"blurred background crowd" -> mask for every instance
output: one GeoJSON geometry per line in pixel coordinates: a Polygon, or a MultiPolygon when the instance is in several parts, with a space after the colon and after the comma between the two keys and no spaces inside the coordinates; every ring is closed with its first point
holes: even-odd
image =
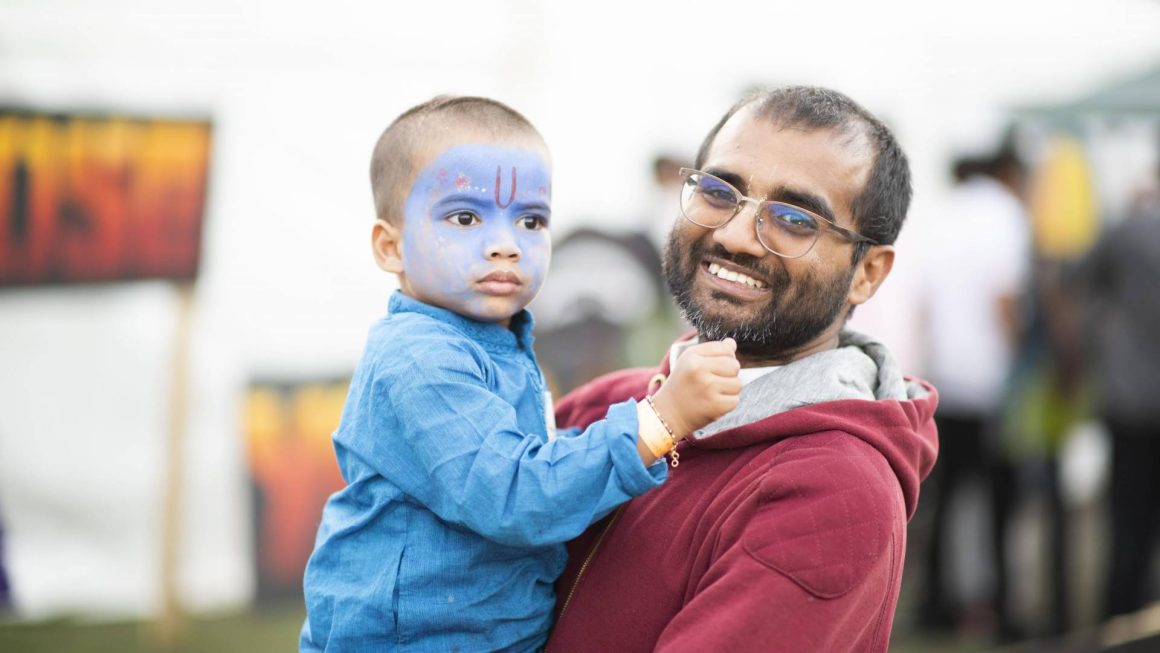
{"type": "Polygon", "coordinates": [[[301,576],[325,498],[341,484],[329,439],[368,326],[383,313],[395,281],[374,266],[367,242],[373,215],[367,179],[370,147],[395,114],[438,93],[482,94],[510,103],[541,128],[553,153],[553,271],[535,304],[538,354],[557,396],[607,370],[656,363],[684,326],[660,278],[660,248],[677,213],[677,174],[717,118],[749,87],[796,83],[831,86],[853,97],[892,126],[911,159],[916,193],[892,277],[851,323],[887,343],[907,370],[939,387],[940,458],[912,524],[894,649],[903,651],[1160,649],[1159,569],[1153,564],[1160,510],[1160,276],[1160,4],[1153,0],[982,1],[951,8],[927,2],[670,2],[654,6],[502,0],[431,3],[298,2],[6,0],[0,3],[0,650],[291,650],[302,617],[301,576]]]}

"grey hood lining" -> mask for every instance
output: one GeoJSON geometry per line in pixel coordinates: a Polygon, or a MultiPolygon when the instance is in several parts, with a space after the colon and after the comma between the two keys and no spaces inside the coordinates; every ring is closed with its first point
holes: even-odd
{"type": "Polygon", "coordinates": [[[905,380],[898,364],[885,346],[866,335],[849,329],[840,332],[838,348],[821,352],[772,369],[766,374],[743,387],[738,407],[693,435],[699,439],[733,428],[752,423],[795,408],[838,400],[891,400],[902,401],[927,396],[927,390],[918,383],[905,380]]]}

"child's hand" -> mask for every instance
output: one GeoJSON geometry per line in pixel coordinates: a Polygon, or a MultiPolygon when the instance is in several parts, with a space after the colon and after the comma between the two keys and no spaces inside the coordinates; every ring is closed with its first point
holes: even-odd
{"type": "Polygon", "coordinates": [[[732,338],[722,340],[700,343],[685,350],[678,359],[667,380],[653,398],[654,406],[664,421],[671,427],[676,438],[680,439],[714,421],[737,406],[739,394],[742,386],[739,376],[740,365],[735,355],[736,343],[732,338]]]}

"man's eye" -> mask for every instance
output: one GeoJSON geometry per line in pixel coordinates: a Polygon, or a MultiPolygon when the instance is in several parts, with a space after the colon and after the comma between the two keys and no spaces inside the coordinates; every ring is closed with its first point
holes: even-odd
{"type": "Polygon", "coordinates": [[[714,189],[707,192],[708,195],[717,200],[721,201],[732,202],[736,200],[733,194],[727,191],[719,189],[714,189]]]}
{"type": "Polygon", "coordinates": [[[729,188],[717,183],[713,183],[703,182],[697,189],[700,194],[711,204],[720,206],[736,204],[737,200],[736,196],[729,188]]]}
{"type": "Polygon", "coordinates": [[[815,218],[801,210],[788,205],[770,205],[767,211],[776,225],[793,232],[805,234],[818,232],[819,227],[818,222],[815,218]]]}
{"type": "Polygon", "coordinates": [[[526,215],[520,217],[517,221],[518,225],[525,229],[533,231],[546,228],[548,224],[547,218],[539,215],[526,215]]]}
{"type": "Polygon", "coordinates": [[[470,227],[482,223],[479,217],[473,213],[467,212],[460,212],[450,215],[446,219],[455,225],[463,227],[470,227]]]}

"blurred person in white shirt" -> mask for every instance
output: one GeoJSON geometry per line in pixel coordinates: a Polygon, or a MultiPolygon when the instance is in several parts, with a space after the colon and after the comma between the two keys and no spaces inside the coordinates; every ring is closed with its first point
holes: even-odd
{"type": "MultiPolygon", "coordinates": [[[[936,630],[978,626],[970,621],[994,621],[1000,639],[1014,638],[1005,600],[1007,580],[1001,541],[1005,507],[992,505],[994,579],[991,597],[967,596],[965,605],[950,595],[945,580],[951,558],[946,549],[950,507],[956,491],[975,477],[991,487],[993,504],[1009,503],[1009,478],[998,454],[999,426],[1005,388],[1014,360],[1021,327],[1019,302],[1028,282],[1031,260],[1031,228],[1021,197],[1026,174],[1009,137],[990,155],[960,158],[953,167],[957,184],[939,218],[942,225],[930,242],[924,267],[924,314],[927,330],[927,375],[940,390],[940,403],[936,415],[940,437],[940,459],[926,487],[935,494],[931,540],[926,559],[926,588],[919,612],[922,625],[936,630]]],[[[964,545],[985,548],[983,541],[964,545]]]]}

